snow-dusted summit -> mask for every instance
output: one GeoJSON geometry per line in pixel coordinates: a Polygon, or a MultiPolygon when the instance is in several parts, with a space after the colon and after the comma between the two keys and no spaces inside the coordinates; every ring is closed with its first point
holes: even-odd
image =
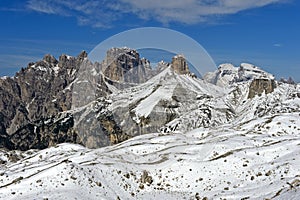
{"type": "Polygon", "coordinates": [[[225,64],[221,64],[215,72],[211,72],[207,73],[204,77],[205,80],[209,82],[217,85],[222,87],[226,87],[230,85],[235,83],[240,82],[256,79],[268,79],[273,80],[274,76],[273,75],[262,70],[258,67],[252,64],[246,63],[241,63],[239,67],[235,67],[233,64],[227,63],[225,64]]]}

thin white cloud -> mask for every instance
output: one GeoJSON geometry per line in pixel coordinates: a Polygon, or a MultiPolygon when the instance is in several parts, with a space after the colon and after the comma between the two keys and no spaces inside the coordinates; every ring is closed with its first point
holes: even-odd
{"type": "Polygon", "coordinates": [[[48,4],[50,3],[46,1],[32,0],[28,2],[27,7],[32,10],[43,13],[52,14],[57,14],[61,13],[58,11],[60,10],[59,7],[55,7],[54,5],[48,4]]]}
{"type": "Polygon", "coordinates": [[[106,0],[99,1],[91,0],[87,1],[79,0],[28,0],[27,3],[27,9],[38,12],[43,13],[50,14],[54,14],[64,16],[76,17],[79,25],[89,25],[95,27],[110,27],[111,22],[116,21],[119,15],[114,13],[115,11],[108,8],[107,4],[110,1],[106,0]]]}
{"type": "Polygon", "coordinates": [[[282,44],[278,43],[273,44],[274,47],[282,47],[282,44]]]}
{"type": "Polygon", "coordinates": [[[267,5],[285,1],[283,0],[184,0],[163,0],[165,1],[157,0],[119,0],[128,5],[130,10],[134,13],[139,16],[147,16],[161,22],[179,22],[189,24],[193,24],[202,22],[206,22],[209,19],[216,16],[233,14],[249,9],[266,6],[267,5]]]}
{"type": "Polygon", "coordinates": [[[204,23],[216,17],[233,14],[246,10],[265,6],[276,3],[286,2],[288,0],[163,0],[165,1],[157,0],[100,0],[102,1],[90,0],[86,1],[80,0],[28,0],[27,4],[27,8],[34,11],[43,13],[70,16],[76,17],[80,25],[90,25],[96,27],[108,27],[115,22],[124,18],[128,14],[133,14],[138,18],[144,20],[155,20],[162,23],[167,24],[171,22],[190,24],[204,23]]]}

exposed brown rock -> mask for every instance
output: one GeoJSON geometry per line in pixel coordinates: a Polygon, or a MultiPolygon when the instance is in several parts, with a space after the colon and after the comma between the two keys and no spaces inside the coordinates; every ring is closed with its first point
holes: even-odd
{"type": "Polygon", "coordinates": [[[49,63],[55,64],[59,63],[58,62],[54,56],[49,54],[46,54],[43,59],[45,61],[49,63]]]}
{"type": "Polygon", "coordinates": [[[110,134],[110,143],[113,144],[117,144],[126,140],[130,139],[131,137],[125,134],[110,134]]]}
{"type": "Polygon", "coordinates": [[[174,71],[179,74],[188,74],[190,73],[187,62],[184,56],[182,55],[177,55],[172,58],[172,64],[171,66],[174,71]]]}
{"type": "Polygon", "coordinates": [[[107,55],[105,60],[102,64],[102,70],[105,76],[111,81],[123,82],[132,83],[140,83],[144,82],[148,79],[151,74],[150,62],[144,58],[140,58],[139,53],[135,50],[127,48],[113,48],[107,51],[107,55]]]}
{"type": "Polygon", "coordinates": [[[86,57],[87,59],[87,55],[88,56],[86,51],[82,51],[77,57],[78,60],[81,61],[83,61],[86,57]]]}
{"type": "Polygon", "coordinates": [[[249,89],[249,91],[248,98],[252,98],[256,96],[257,95],[262,95],[263,93],[268,94],[273,92],[276,87],[276,84],[274,80],[268,79],[254,79],[251,83],[249,89]]]}
{"type": "Polygon", "coordinates": [[[124,81],[126,72],[134,68],[138,67],[140,59],[138,54],[137,51],[125,48],[113,48],[107,51],[106,63],[103,67],[103,68],[105,76],[114,81],[124,81]]]}
{"type": "Polygon", "coordinates": [[[153,183],[153,179],[152,176],[150,176],[148,172],[146,170],[144,171],[143,172],[140,179],[141,183],[145,183],[149,184],[149,185],[153,183]]]}

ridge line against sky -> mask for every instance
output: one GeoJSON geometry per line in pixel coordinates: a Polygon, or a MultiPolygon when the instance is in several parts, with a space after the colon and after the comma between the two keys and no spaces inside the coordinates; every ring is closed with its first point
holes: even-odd
{"type": "Polygon", "coordinates": [[[236,65],[242,62],[251,62],[274,74],[279,78],[291,76],[300,82],[300,55],[299,40],[298,36],[300,32],[296,25],[300,18],[299,9],[299,1],[291,0],[169,0],[162,1],[158,0],[104,0],[100,1],[92,0],[85,1],[81,0],[1,0],[0,5],[0,14],[3,30],[0,34],[0,76],[7,75],[13,75],[17,70],[47,53],[53,54],[57,57],[63,53],[77,55],[83,48],[89,52],[92,48],[105,39],[122,31],[133,28],[150,26],[165,27],[179,31],[191,37],[200,43],[211,55],[217,64],[224,62],[230,62],[236,65]],[[286,68],[296,72],[287,73],[286,68]],[[25,52],[21,50],[30,49],[25,52]]]}

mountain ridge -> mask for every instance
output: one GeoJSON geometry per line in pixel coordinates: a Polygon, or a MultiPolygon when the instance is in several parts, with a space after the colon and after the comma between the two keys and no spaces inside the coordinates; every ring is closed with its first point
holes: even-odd
{"type": "Polygon", "coordinates": [[[0,78],[0,199],[99,199],[261,199],[288,200],[300,198],[300,164],[299,160],[300,128],[300,84],[289,84],[274,80],[273,76],[251,64],[243,64],[239,67],[226,64],[220,66],[216,71],[209,74],[202,80],[187,71],[188,67],[180,55],[176,68],[170,63],[161,62],[156,70],[144,74],[151,67],[148,62],[140,62],[136,51],[129,51],[128,55],[123,49],[121,58],[116,57],[108,68],[103,68],[103,63],[91,63],[84,51],[77,57],[62,55],[57,61],[52,55],[46,55],[42,61],[32,63],[18,73],[17,78],[0,78]],[[131,78],[136,72],[142,73],[140,77],[131,78]],[[111,80],[104,72],[117,79],[111,80]],[[134,66],[140,70],[134,71],[134,66]]]}
{"type": "MultiPolygon", "coordinates": [[[[184,57],[179,55],[173,58],[172,63],[159,63],[160,67],[156,69],[151,69],[150,62],[143,58],[141,60],[137,51],[126,48],[114,48],[107,51],[107,58],[102,63],[92,63],[88,60],[87,53],[83,51],[76,57],[61,55],[58,60],[50,55],[45,55],[42,61],[31,63],[24,69],[17,73],[16,77],[1,79],[2,97],[1,112],[2,122],[0,127],[1,135],[4,139],[2,146],[11,149],[17,149],[26,150],[32,148],[43,148],[64,142],[72,142],[95,148],[117,143],[134,136],[159,130],[184,132],[201,127],[214,127],[231,121],[239,115],[238,110],[245,110],[241,102],[245,101],[250,102],[249,98],[255,98],[269,93],[273,93],[279,83],[274,80],[274,76],[253,65],[244,63],[238,68],[228,64],[220,65],[217,71],[204,76],[204,80],[197,79],[188,71],[188,67],[184,57]],[[7,104],[9,98],[14,100],[7,104]],[[114,72],[122,72],[114,75],[114,72]]],[[[298,86],[295,86],[294,96],[299,97],[298,86]]],[[[250,115],[255,116],[257,111],[250,115]]]]}

